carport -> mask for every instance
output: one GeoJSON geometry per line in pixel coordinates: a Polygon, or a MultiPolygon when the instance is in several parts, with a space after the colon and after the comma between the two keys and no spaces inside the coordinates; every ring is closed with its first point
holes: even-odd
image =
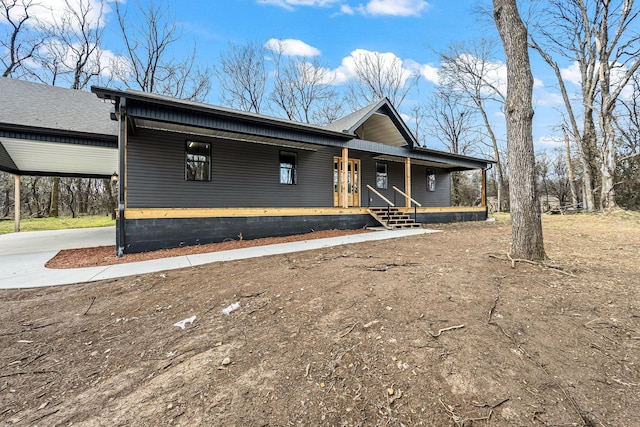
{"type": "Polygon", "coordinates": [[[99,99],[92,93],[0,77],[0,92],[2,96],[0,103],[0,170],[13,174],[15,178],[15,232],[20,230],[20,176],[48,176],[98,178],[111,178],[118,169],[117,123],[109,119],[113,109],[112,104],[99,99]]]}

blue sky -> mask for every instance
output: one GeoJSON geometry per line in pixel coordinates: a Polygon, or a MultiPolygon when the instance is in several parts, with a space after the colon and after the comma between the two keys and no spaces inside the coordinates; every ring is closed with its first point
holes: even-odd
{"type": "MultiPolygon", "coordinates": [[[[421,76],[419,86],[399,109],[409,119],[410,106],[426,102],[437,82],[438,57],[434,50],[444,50],[452,43],[497,36],[496,31],[487,18],[480,24],[474,10],[478,5],[489,7],[491,2],[487,0],[215,0],[208,1],[182,0],[178,2],[169,2],[172,12],[183,29],[183,41],[175,46],[175,56],[184,55],[189,43],[197,42],[198,60],[202,65],[213,66],[229,43],[242,44],[253,42],[265,45],[271,40],[286,40],[290,53],[307,56],[317,55],[321,64],[333,73],[337,90],[342,90],[353,76],[349,71],[350,59],[355,52],[380,52],[399,58],[407,69],[420,70],[421,76]]],[[[536,82],[535,95],[536,111],[534,137],[538,149],[558,145],[558,131],[553,129],[557,124],[560,99],[555,88],[555,76],[533,52],[532,65],[536,82]]],[[[109,0],[103,18],[105,29],[103,51],[108,55],[117,56],[123,53],[118,39],[118,30],[112,7],[114,0],[109,0]]],[[[499,136],[504,133],[504,117],[495,108],[492,112],[492,120],[499,136]]],[[[219,88],[215,84],[207,100],[213,104],[220,104],[219,88]]],[[[496,78],[504,80],[506,73],[499,49],[494,61],[502,67],[496,78]]],[[[573,82],[571,64],[562,64],[568,80],[573,82]]],[[[51,4],[55,11],[60,0],[39,0],[43,4],[51,4]]],[[[442,148],[434,141],[427,141],[433,148],[442,148]]]]}

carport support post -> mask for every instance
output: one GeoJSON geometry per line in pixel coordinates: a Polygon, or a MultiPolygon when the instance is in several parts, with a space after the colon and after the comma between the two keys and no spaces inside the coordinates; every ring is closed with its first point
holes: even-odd
{"type": "Polygon", "coordinates": [[[481,207],[487,208],[486,193],[486,169],[484,168],[482,169],[481,186],[481,207]]]}
{"type": "Polygon", "coordinates": [[[20,181],[20,175],[15,175],[14,179],[15,193],[15,198],[14,202],[15,208],[15,212],[14,219],[15,217],[14,228],[15,233],[20,231],[20,213],[21,208],[20,181]]]}
{"type": "Polygon", "coordinates": [[[126,173],[125,160],[126,162],[126,146],[127,130],[126,107],[126,98],[120,98],[117,106],[118,114],[119,134],[118,138],[119,158],[119,177],[118,186],[119,194],[117,227],[118,225],[116,254],[119,258],[124,254],[125,244],[125,195],[126,173]]]}

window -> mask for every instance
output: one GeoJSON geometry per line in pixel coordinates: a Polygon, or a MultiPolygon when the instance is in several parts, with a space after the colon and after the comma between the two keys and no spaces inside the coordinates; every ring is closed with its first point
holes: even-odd
{"type": "Polygon", "coordinates": [[[376,188],[381,189],[388,189],[388,183],[387,164],[383,163],[376,163],[376,188]]]}
{"type": "Polygon", "coordinates": [[[428,169],[427,172],[427,181],[426,179],[427,187],[427,191],[433,192],[436,188],[436,180],[435,171],[433,170],[428,169]]]}
{"type": "Polygon", "coordinates": [[[211,145],[207,143],[187,141],[186,146],[186,154],[185,177],[187,181],[211,181],[211,145]]]}
{"type": "Polygon", "coordinates": [[[280,184],[294,185],[296,182],[297,154],[293,152],[281,151],[279,156],[280,178],[280,184]]]}

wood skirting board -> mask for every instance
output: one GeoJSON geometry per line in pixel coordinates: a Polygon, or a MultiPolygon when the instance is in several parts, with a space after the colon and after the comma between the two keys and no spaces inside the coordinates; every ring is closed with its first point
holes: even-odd
{"type": "MultiPolygon", "coordinates": [[[[125,219],[196,218],[237,217],[265,217],[335,215],[362,215],[368,213],[366,206],[358,208],[129,208],[125,209],[125,219]]],[[[485,207],[418,207],[417,212],[421,214],[436,213],[450,213],[485,212],[485,207]]],[[[400,208],[401,212],[414,213],[414,208],[400,208]]]]}

